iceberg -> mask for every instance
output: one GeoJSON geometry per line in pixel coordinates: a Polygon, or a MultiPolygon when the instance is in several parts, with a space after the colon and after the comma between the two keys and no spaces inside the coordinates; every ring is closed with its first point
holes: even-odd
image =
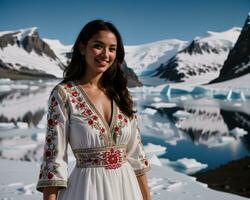
{"type": "Polygon", "coordinates": [[[168,85],[164,87],[160,93],[165,96],[170,97],[173,95],[185,95],[189,94],[189,91],[182,89],[173,88],[169,85],[168,85]]]}

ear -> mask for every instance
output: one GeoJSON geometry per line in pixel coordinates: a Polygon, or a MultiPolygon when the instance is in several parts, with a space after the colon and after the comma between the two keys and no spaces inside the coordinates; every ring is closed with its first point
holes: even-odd
{"type": "Polygon", "coordinates": [[[85,55],[86,49],[86,45],[85,45],[81,43],[79,45],[79,50],[81,54],[81,55],[85,55]]]}

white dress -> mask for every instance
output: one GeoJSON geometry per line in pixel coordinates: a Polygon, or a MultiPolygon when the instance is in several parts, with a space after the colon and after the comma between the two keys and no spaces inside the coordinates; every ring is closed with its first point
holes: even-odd
{"type": "Polygon", "coordinates": [[[48,121],[44,150],[44,154],[37,186],[37,190],[41,192],[44,187],[50,187],[55,186],[60,188],[58,195],[58,200],[143,200],[136,176],[143,174],[150,169],[143,147],[138,126],[138,120],[135,114],[131,119],[124,115],[114,101],[112,104],[112,119],[110,125],[105,121],[90,100],[82,88],[75,82],[70,82],[58,84],[52,91],[49,100],[48,113],[47,117],[48,121]],[[67,148],[69,143],[76,158],[76,165],[68,178],[67,169],[68,161],[67,148]]]}

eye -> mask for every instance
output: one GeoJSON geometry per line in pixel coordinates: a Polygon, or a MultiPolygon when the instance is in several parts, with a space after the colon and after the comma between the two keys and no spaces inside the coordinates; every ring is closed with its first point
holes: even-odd
{"type": "Polygon", "coordinates": [[[110,52],[115,52],[116,50],[116,48],[114,47],[112,47],[110,48],[109,49],[110,52]]]}
{"type": "Polygon", "coordinates": [[[102,45],[98,44],[94,44],[94,48],[99,49],[103,48],[102,47],[102,45]]]}

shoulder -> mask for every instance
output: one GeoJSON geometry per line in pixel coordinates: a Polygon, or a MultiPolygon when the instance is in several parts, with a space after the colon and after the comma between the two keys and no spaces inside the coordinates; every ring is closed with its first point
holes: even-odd
{"type": "Polygon", "coordinates": [[[72,84],[69,82],[67,82],[63,83],[61,82],[59,83],[53,87],[53,88],[50,95],[53,96],[60,98],[64,103],[66,103],[68,99],[69,94],[69,90],[68,89],[72,87],[72,84]]]}

